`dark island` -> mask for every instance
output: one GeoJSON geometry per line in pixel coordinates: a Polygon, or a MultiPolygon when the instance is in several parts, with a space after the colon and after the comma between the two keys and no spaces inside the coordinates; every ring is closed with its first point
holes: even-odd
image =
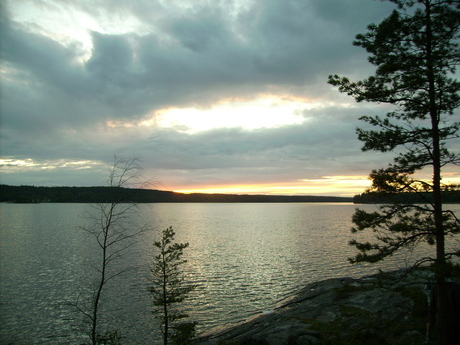
{"type": "Polygon", "coordinates": [[[101,203],[112,202],[115,188],[117,189],[117,198],[125,202],[148,203],[261,203],[272,203],[313,202],[352,202],[354,198],[348,197],[323,196],[275,195],[250,195],[194,193],[188,194],[151,189],[139,189],[108,187],[59,187],[21,186],[13,186],[0,184],[0,202],[21,203],[101,203]]]}

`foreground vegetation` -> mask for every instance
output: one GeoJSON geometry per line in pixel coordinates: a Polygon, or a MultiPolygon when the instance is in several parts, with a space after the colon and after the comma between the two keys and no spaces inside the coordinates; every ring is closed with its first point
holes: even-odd
{"type": "Polygon", "coordinates": [[[432,254],[413,263],[413,267],[429,263],[436,277],[438,308],[436,325],[439,345],[458,344],[458,322],[450,309],[447,279],[452,273],[452,259],[460,256],[458,250],[451,251],[447,243],[453,243],[460,233],[460,221],[454,213],[444,207],[446,193],[458,190],[458,186],[449,183],[446,178],[450,168],[460,165],[460,154],[455,144],[459,137],[460,124],[457,110],[460,106],[460,84],[456,71],[460,63],[460,2],[453,0],[387,0],[395,4],[396,9],[379,24],[370,24],[366,33],[356,35],[354,45],[365,49],[369,55],[368,60],[375,68],[374,74],[363,80],[353,81],[346,77],[335,75],[329,76],[329,83],[359,102],[370,102],[387,105],[388,112],[384,115],[362,116],[365,126],[357,129],[358,139],[363,142],[362,151],[393,152],[394,157],[387,167],[373,170],[369,176],[372,183],[370,190],[378,195],[417,195],[417,199],[410,201],[389,200],[388,204],[378,206],[377,211],[356,210],[352,219],[355,226],[351,231],[357,235],[365,230],[375,234],[375,241],[369,242],[358,237],[350,242],[359,252],[349,260],[353,263],[373,263],[383,260],[403,248],[412,248],[426,243],[434,248],[432,254]]]}

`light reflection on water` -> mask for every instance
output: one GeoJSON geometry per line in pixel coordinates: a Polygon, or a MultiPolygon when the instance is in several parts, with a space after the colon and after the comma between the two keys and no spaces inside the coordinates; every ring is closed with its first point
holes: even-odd
{"type": "MultiPolygon", "coordinates": [[[[340,276],[359,276],[374,272],[379,268],[397,268],[414,259],[408,253],[386,262],[384,266],[349,265],[346,259],[354,254],[354,249],[347,245],[350,238],[351,217],[357,205],[345,204],[150,204],[141,206],[142,217],[158,231],[173,225],[177,242],[190,242],[190,247],[184,252],[188,262],[185,268],[190,280],[197,283],[199,288],[185,301],[192,319],[198,321],[201,331],[224,323],[240,321],[256,313],[272,309],[280,299],[311,281],[340,276]]],[[[84,204],[38,204],[34,205],[0,204],[0,211],[0,271],[1,275],[0,314],[0,344],[78,344],[82,341],[78,331],[79,317],[60,302],[73,301],[90,284],[93,271],[90,267],[96,253],[94,243],[75,229],[84,222],[77,216],[89,207],[84,204]]],[[[152,259],[152,243],[157,237],[157,232],[144,234],[141,242],[128,253],[120,265],[138,267],[108,286],[103,300],[104,322],[123,331],[126,344],[143,344],[158,341],[158,332],[152,323],[150,298],[147,291],[149,283],[149,264],[152,259]]],[[[373,205],[358,207],[372,209],[373,205]]]]}

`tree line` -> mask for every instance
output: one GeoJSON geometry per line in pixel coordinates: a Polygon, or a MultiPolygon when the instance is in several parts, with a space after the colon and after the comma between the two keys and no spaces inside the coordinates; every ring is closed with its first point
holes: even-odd
{"type": "MultiPolygon", "coordinates": [[[[352,202],[358,204],[410,203],[431,203],[433,199],[433,194],[429,192],[415,193],[382,193],[370,191],[350,197],[316,196],[258,195],[214,194],[196,193],[188,194],[151,189],[129,188],[118,188],[117,191],[124,202],[146,203],[215,202],[229,203],[234,202],[260,203],[293,202],[352,202]]],[[[93,187],[44,187],[23,185],[19,186],[13,186],[0,184],[0,202],[23,203],[110,203],[112,199],[114,188],[109,186],[93,187]]],[[[460,189],[453,189],[442,193],[444,203],[460,203],[460,189]]]]}
{"type": "MultiPolygon", "coordinates": [[[[432,204],[434,200],[434,195],[430,192],[421,192],[417,193],[413,192],[397,193],[384,193],[372,191],[353,196],[353,203],[358,204],[432,204]]],[[[460,190],[451,190],[442,192],[443,204],[449,204],[460,203],[460,190]]]]}
{"type": "MultiPolygon", "coordinates": [[[[299,196],[277,195],[247,195],[225,194],[214,194],[196,193],[188,194],[151,189],[131,188],[116,188],[122,202],[149,203],[199,202],[252,202],[256,203],[271,202],[351,202],[353,198],[326,196],[299,196]]],[[[25,203],[43,203],[47,202],[54,203],[111,203],[115,187],[108,186],[96,187],[58,187],[20,186],[0,185],[0,202],[25,203]]]]}

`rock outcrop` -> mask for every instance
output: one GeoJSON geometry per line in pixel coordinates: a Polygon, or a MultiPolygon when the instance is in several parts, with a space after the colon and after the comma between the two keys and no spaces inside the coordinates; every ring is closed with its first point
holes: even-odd
{"type": "Polygon", "coordinates": [[[262,313],[240,324],[213,329],[197,338],[194,343],[210,345],[220,344],[314,345],[342,344],[391,344],[410,345],[423,344],[427,309],[427,296],[424,289],[428,274],[421,272],[408,275],[398,271],[355,279],[351,278],[339,278],[326,280],[309,284],[294,296],[281,302],[272,312],[262,313]]]}

